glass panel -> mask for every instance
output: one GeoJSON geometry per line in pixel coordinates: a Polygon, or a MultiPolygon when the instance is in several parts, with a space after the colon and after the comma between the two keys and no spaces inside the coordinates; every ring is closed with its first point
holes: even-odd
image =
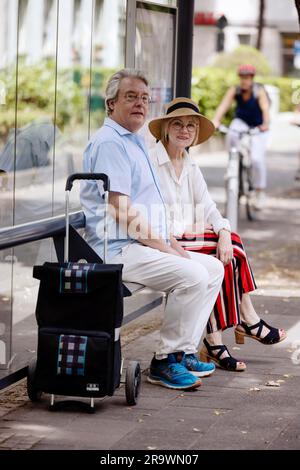
{"type": "Polygon", "coordinates": [[[105,90],[108,78],[116,71],[124,67],[125,61],[125,43],[126,21],[126,0],[96,0],[94,13],[93,46],[91,81],[90,112],[90,133],[92,133],[101,126],[105,117],[105,90]]]}
{"type": "Polygon", "coordinates": [[[172,100],[174,96],[175,58],[176,30],[176,9],[142,2],[137,2],[136,18],[135,67],[145,72],[150,84],[152,101],[149,112],[147,121],[141,131],[149,148],[154,145],[155,140],[148,130],[148,123],[151,118],[156,117],[162,114],[164,110],[164,104],[172,100]]]}
{"type": "Polygon", "coordinates": [[[33,278],[32,273],[32,266],[35,265],[43,264],[45,260],[50,260],[49,255],[53,243],[49,240],[44,240],[17,247],[14,251],[14,265],[13,288],[13,323],[12,334],[13,360],[10,369],[15,370],[25,366],[32,357],[36,356],[37,342],[37,325],[35,315],[37,296],[39,285],[39,281],[33,278]]]}
{"type": "MultiPolygon", "coordinates": [[[[16,119],[15,109],[16,101],[16,81],[17,47],[18,0],[0,0],[0,9],[1,13],[0,18],[0,229],[9,226],[13,225],[14,219],[13,215],[14,201],[14,161],[15,133],[14,131],[16,119]]],[[[0,378],[2,377],[10,362],[12,354],[11,347],[12,299],[12,280],[13,258],[12,250],[0,251],[0,378]]]]}
{"type": "Polygon", "coordinates": [[[15,137],[16,115],[16,78],[17,56],[17,35],[18,13],[18,2],[14,0],[10,2],[5,0],[0,0],[1,13],[0,18],[0,196],[1,200],[0,209],[0,228],[13,225],[14,221],[13,211],[14,207],[14,193],[15,137]]]}
{"type": "MultiPolygon", "coordinates": [[[[55,121],[56,89],[57,21],[58,1],[44,2],[44,0],[19,0],[19,10],[17,86],[17,129],[16,136],[14,204],[14,223],[18,224],[53,216],[53,199],[55,143],[59,133],[55,121]]],[[[12,311],[13,327],[12,331],[14,359],[12,363],[12,369],[18,368],[24,365],[35,349],[36,332],[37,328],[34,315],[38,282],[32,276],[32,266],[52,259],[51,240],[45,240],[18,247],[13,250],[12,311]]]]}
{"type": "Polygon", "coordinates": [[[137,2],[137,8],[136,19],[137,23],[136,28],[135,61],[136,68],[143,70],[149,79],[152,88],[151,92],[152,96],[151,117],[157,116],[162,113],[164,103],[171,101],[174,95],[174,61],[176,29],[176,10],[170,8],[151,5],[141,2],[137,2]]]}
{"type": "Polygon", "coordinates": [[[2,375],[1,369],[6,369],[9,365],[12,354],[11,345],[11,338],[12,330],[11,326],[12,318],[12,292],[11,294],[12,286],[12,250],[6,250],[4,251],[0,251],[0,379],[2,375]]]}
{"type": "Polygon", "coordinates": [[[19,0],[19,40],[17,80],[18,91],[17,114],[17,130],[15,168],[15,208],[14,219],[15,225],[51,216],[52,212],[53,170],[53,153],[55,137],[54,117],[55,95],[55,70],[57,1],[53,0],[48,6],[46,16],[44,10],[44,1],[38,0],[19,0]]]}
{"type": "MultiPolygon", "coordinates": [[[[64,209],[64,188],[66,176],[73,172],[81,171],[83,153],[90,135],[101,126],[105,115],[104,94],[107,79],[113,71],[124,66],[125,18],[125,0],[64,0],[59,6],[57,65],[56,126],[54,177],[54,214],[62,213],[64,209]]],[[[75,184],[71,196],[71,210],[79,209],[79,184],[75,184]]]]}
{"type": "MultiPolygon", "coordinates": [[[[93,0],[83,0],[79,1],[65,0],[59,2],[57,65],[57,79],[56,110],[55,114],[56,130],[54,178],[54,215],[64,213],[65,205],[64,189],[67,176],[72,173],[82,171],[82,155],[88,139],[89,131],[88,93],[83,84],[89,74],[91,47],[93,11],[93,0]]],[[[79,209],[79,184],[75,184],[71,197],[71,210],[79,209]]]]}

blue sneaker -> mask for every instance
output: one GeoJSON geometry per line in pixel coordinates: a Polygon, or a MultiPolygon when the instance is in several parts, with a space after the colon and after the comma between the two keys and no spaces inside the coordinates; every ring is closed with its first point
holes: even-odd
{"type": "Polygon", "coordinates": [[[199,360],[195,354],[184,354],[183,352],[182,360],[180,363],[192,374],[197,377],[205,377],[211,375],[215,370],[215,365],[212,363],[207,363],[199,361],[199,360]]]}
{"type": "Polygon", "coordinates": [[[191,373],[179,362],[177,362],[177,358],[175,354],[169,354],[167,359],[163,360],[158,360],[154,357],[151,362],[150,369],[150,373],[147,379],[150,383],[160,385],[168,388],[180,390],[185,390],[197,388],[201,385],[201,381],[198,377],[198,379],[191,373]]]}

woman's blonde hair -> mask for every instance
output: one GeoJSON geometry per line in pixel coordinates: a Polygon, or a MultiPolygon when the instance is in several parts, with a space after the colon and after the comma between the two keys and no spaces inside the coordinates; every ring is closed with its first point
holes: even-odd
{"type": "MultiPolygon", "coordinates": [[[[179,116],[175,118],[174,117],[163,121],[161,127],[161,139],[160,139],[164,146],[166,147],[167,144],[169,139],[168,134],[169,130],[169,126],[171,122],[172,121],[181,117],[179,116]]],[[[190,146],[193,146],[198,141],[199,133],[200,128],[199,123],[200,120],[196,117],[192,116],[189,116],[192,122],[196,124],[197,124],[195,136],[190,146]]]]}

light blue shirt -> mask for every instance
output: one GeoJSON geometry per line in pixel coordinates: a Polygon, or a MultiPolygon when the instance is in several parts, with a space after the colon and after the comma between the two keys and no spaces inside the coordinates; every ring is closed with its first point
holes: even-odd
{"type": "MultiPolygon", "coordinates": [[[[110,182],[110,191],[120,193],[130,197],[133,209],[135,208],[141,212],[151,227],[153,232],[166,241],[168,240],[168,232],[164,201],[160,190],[157,176],[148,154],[143,137],[129,131],[110,118],[106,118],[103,126],[92,137],[84,153],[83,166],[83,172],[102,173],[108,175],[110,182]]],[[[103,259],[104,201],[102,197],[103,193],[103,183],[94,181],[83,181],[81,185],[81,202],[86,218],[85,239],[99,255],[103,259]]],[[[126,233],[116,221],[114,217],[108,214],[108,261],[121,252],[124,247],[131,243],[138,242],[126,233]]]]}

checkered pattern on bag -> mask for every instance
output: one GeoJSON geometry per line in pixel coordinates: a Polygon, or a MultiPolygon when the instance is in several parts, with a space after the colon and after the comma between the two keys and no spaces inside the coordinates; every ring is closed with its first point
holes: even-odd
{"type": "Polygon", "coordinates": [[[93,271],[96,265],[94,264],[81,264],[69,263],[67,268],[60,268],[60,293],[88,293],[88,272],[93,271]]]}
{"type": "Polygon", "coordinates": [[[87,343],[87,336],[64,335],[60,335],[59,340],[58,354],[58,358],[57,375],[70,375],[83,376],[85,369],[85,359],[87,343]]]}

